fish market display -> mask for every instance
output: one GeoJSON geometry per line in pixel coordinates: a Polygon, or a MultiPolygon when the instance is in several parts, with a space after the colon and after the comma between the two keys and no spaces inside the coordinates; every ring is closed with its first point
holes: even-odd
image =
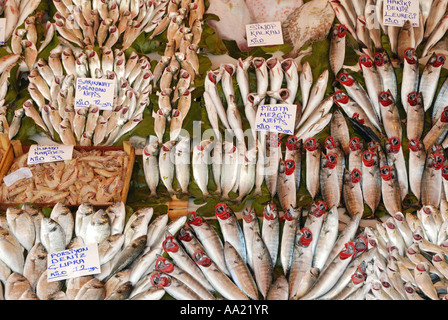
{"type": "MultiPolygon", "coordinates": [[[[6,19],[4,34],[4,41],[7,42],[14,34],[18,27],[22,25],[26,21],[25,25],[32,22],[32,18],[28,19],[31,14],[38,8],[41,1],[39,0],[21,0],[17,1],[3,1],[0,6],[1,17],[6,19]]],[[[28,39],[28,40],[35,44],[35,41],[28,39]]],[[[27,35],[31,37],[31,34],[27,35]]],[[[27,46],[26,42],[24,46],[27,46]]]]}
{"type": "Polygon", "coordinates": [[[53,17],[54,20],[53,25],[59,36],[68,42],[76,46],[82,47],[91,46],[107,47],[112,48],[117,44],[120,49],[124,50],[128,49],[141,33],[151,33],[155,35],[162,32],[167,28],[169,20],[177,14],[182,14],[171,10],[170,5],[171,1],[125,1],[123,2],[114,0],[110,1],[103,0],[99,1],[70,1],[52,0],[57,10],[53,17]]]}
{"type": "Polygon", "coordinates": [[[58,202],[68,205],[75,205],[85,202],[94,204],[109,203],[120,200],[122,191],[129,162],[129,156],[123,151],[103,151],[99,150],[85,151],[73,150],[73,160],[27,165],[28,152],[15,159],[7,174],[12,173],[21,168],[28,167],[31,171],[32,177],[19,180],[9,186],[2,184],[1,193],[1,203],[21,203],[25,202],[38,203],[54,203],[58,202]]]}
{"type": "MultiPolygon", "coordinates": [[[[124,51],[103,46],[98,53],[93,47],[73,50],[69,47],[57,46],[51,53],[48,59],[39,58],[33,68],[28,74],[30,98],[24,102],[22,108],[25,116],[32,118],[37,126],[41,128],[52,140],[57,141],[57,135],[63,144],[88,146],[95,145],[112,145],[123,135],[135,128],[143,119],[143,113],[150,103],[149,96],[152,91],[152,75],[149,58],[144,56],[140,57],[135,52],[126,58],[124,51]],[[103,79],[114,80],[115,86],[114,103],[108,110],[104,110],[95,105],[91,105],[84,107],[75,107],[75,101],[76,85],[79,78],[103,79]]],[[[11,132],[10,137],[15,137],[11,132]]],[[[90,86],[88,81],[85,85],[90,86]]]]}

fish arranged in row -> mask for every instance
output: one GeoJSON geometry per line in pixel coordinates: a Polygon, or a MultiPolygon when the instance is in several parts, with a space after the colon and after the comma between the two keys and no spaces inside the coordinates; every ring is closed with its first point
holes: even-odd
{"type": "MultiPolygon", "coordinates": [[[[47,60],[40,57],[28,75],[29,84],[28,88],[31,98],[24,102],[22,108],[24,115],[33,119],[36,125],[44,131],[50,139],[56,141],[57,133],[63,144],[72,145],[112,145],[121,137],[135,128],[143,119],[143,113],[150,103],[149,96],[152,92],[152,75],[149,57],[140,57],[134,52],[127,58],[122,50],[102,47],[99,53],[91,47],[84,49],[73,50],[69,47],[58,46],[51,53],[47,60]],[[113,105],[104,109],[96,105],[76,106],[75,96],[78,89],[76,80],[84,78],[93,78],[89,81],[103,79],[113,80],[115,87],[113,105]]],[[[21,117],[12,119],[18,123],[9,134],[11,139],[16,135],[20,127],[21,117]]]]}
{"type": "Polygon", "coordinates": [[[156,262],[163,252],[162,244],[166,232],[176,234],[186,221],[186,216],[170,221],[167,215],[154,216],[152,208],[146,207],[133,212],[128,218],[126,214],[126,208],[123,202],[117,202],[107,208],[95,210],[91,204],[82,204],[73,212],[61,203],[55,204],[49,216],[44,215],[41,210],[25,203],[20,209],[11,207],[7,209],[6,214],[2,216],[0,230],[2,235],[0,247],[1,283],[1,298],[7,300],[160,300],[167,292],[151,283],[152,275],[156,267],[156,262]],[[52,253],[68,249],[72,249],[95,243],[98,245],[98,254],[100,265],[100,273],[51,282],[48,279],[47,261],[52,253]]]}

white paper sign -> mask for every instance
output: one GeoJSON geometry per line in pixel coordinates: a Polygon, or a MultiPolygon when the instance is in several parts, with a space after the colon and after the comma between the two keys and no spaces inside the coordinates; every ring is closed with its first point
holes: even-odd
{"type": "Polygon", "coordinates": [[[280,104],[275,104],[271,105],[260,105],[257,110],[255,125],[257,131],[264,131],[281,133],[285,134],[290,135],[294,134],[296,115],[297,107],[296,105],[280,104]]]}
{"type": "Polygon", "coordinates": [[[98,251],[98,243],[93,243],[85,246],[52,253],[48,254],[47,259],[47,281],[50,282],[79,277],[88,275],[101,273],[98,251]]]}
{"type": "Polygon", "coordinates": [[[280,45],[284,44],[282,30],[280,22],[271,22],[267,23],[262,23],[252,24],[246,25],[246,33],[247,43],[249,47],[258,46],[280,45]]]}
{"type": "Polygon", "coordinates": [[[6,22],[6,18],[0,18],[0,45],[5,45],[5,36],[6,22]]]}
{"type": "Polygon", "coordinates": [[[419,27],[419,0],[384,0],[383,7],[383,19],[384,25],[391,26],[397,26],[401,27],[409,19],[414,27],[419,27]]]}
{"type": "Polygon", "coordinates": [[[3,180],[6,186],[8,187],[12,185],[16,182],[22,179],[34,177],[31,171],[28,167],[23,167],[11,173],[3,178],[3,180]]]}
{"type": "Polygon", "coordinates": [[[102,110],[112,110],[115,92],[115,81],[107,79],[81,78],[77,78],[75,94],[75,108],[83,108],[91,106],[98,106],[102,110]]]}
{"type": "Polygon", "coordinates": [[[27,161],[28,165],[41,163],[61,161],[68,160],[72,160],[73,150],[73,145],[32,145],[29,150],[28,157],[27,161]]]}

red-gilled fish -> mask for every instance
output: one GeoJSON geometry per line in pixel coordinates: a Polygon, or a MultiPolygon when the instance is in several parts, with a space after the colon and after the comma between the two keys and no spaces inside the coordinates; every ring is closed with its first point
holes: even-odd
{"type": "Polygon", "coordinates": [[[403,102],[408,101],[408,97],[411,92],[415,92],[418,90],[419,82],[419,63],[418,58],[416,54],[415,48],[407,48],[404,52],[404,56],[403,77],[401,91],[401,100],[403,103],[404,108],[407,113],[408,105],[403,102]]]}
{"type": "Polygon", "coordinates": [[[338,234],[339,217],[337,208],[336,206],[329,209],[326,214],[324,218],[317,242],[315,246],[313,257],[312,267],[321,270],[325,264],[330,253],[336,241],[338,234]]]}
{"type": "Polygon", "coordinates": [[[284,161],[280,159],[279,171],[278,175],[277,186],[277,194],[283,211],[286,211],[291,205],[295,206],[297,201],[296,198],[297,191],[296,180],[296,165],[294,160],[290,159],[284,161]]]}
{"type": "Polygon", "coordinates": [[[424,114],[425,114],[423,106],[423,98],[420,93],[413,91],[408,94],[405,101],[407,101],[407,114],[406,135],[409,140],[418,140],[422,138],[424,127],[424,114]]]}
{"type": "Polygon", "coordinates": [[[302,114],[301,119],[298,125],[299,126],[303,125],[308,119],[322,103],[324,99],[326,89],[327,87],[329,76],[329,72],[330,71],[326,70],[321,73],[316,81],[310,89],[308,99],[306,105],[302,104],[302,114]]]}
{"type": "Polygon", "coordinates": [[[424,108],[425,112],[432,106],[438,85],[438,81],[440,77],[440,73],[443,66],[447,58],[442,54],[433,53],[429,60],[427,62],[424,68],[420,78],[419,87],[419,91],[423,97],[424,108]]]}
{"type": "Polygon", "coordinates": [[[421,184],[423,172],[425,167],[426,157],[426,151],[423,144],[420,140],[413,139],[408,142],[409,154],[408,162],[409,166],[409,183],[410,189],[415,196],[420,200],[421,194],[421,184]]]}
{"type": "Polygon", "coordinates": [[[285,275],[288,275],[291,267],[292,260],[294,249],[295,238],[297,229],[300,224],[301,212],[301,208],[295,207],[292,205],[286,211],[284,215],[284,222],[281,239],[280,246],[280,261],[285,275]]]}
{"type": "Polygon", "coordinates": [[[393,96],[390,91],[384,91],[379,94],[378,98],[380,103],[382,121],[386,135],[389,139],[393,137],[397,137],[402,140],[402,130],[401,121],[397,105],[396,104],[396,100],[393,99],[393,96]]]}
{"type": "Polygon", "coordinates": [[[193,212],[188,221],[188,225],[192,228],[205,250],[208,255],[218,266],[221,270],[227,274],[229,274],[226,267],[224,255],[223,250],[224,246],[216,230],[205,220],[195,212],[193,212]]]}
{"type": "Polygon", "coordinates": [[[400,189],[399,185],[396,171],[394,166],[385,165],[380,168],[380,174],[382,179],[381,183],[381,187],[383,203],[387,211],[392,215],[397,212],[402,212],[402,203],[400,189]]]}
{"type": "Polygon", "coordinates": [[[351,172],[345,169],[343,186],[342,189],[342,196],[344,204],[350,216],[354,216],[357,212],[358,213],[364,214],[364,204],[363,195],[361,187],[361,183],[362,175],[360,170],[355,168],[351,172]]]}
{"type": "Polygon", "coordinates": [[[337,162],[336,167],[338,178],[339,190],[342,191],[343,178],[344,174],[344,170],[346,166],[346,162],[345,153],[340,144],[339,141],[335,141],[334,137],[333,136],[329,136],[325,139],[324,144],[326,154],[333,153],[337,155],[337,162]]]}
{"type": "Polygon", "coordinates": [[[430,299],[435,300],[439,300],[439,298],[436,290],[432,282],[429,271],[429,266],[430,262],[426,262],[428,263],[418,263],[415,268],[414,271],[414,276],[416,283],[416,284],[420,290],[424,293],[424,295],[430,299]]]}
{"type": "Polygon", "coordinates": [[[263,213],[263,220],[261,230],[261,236],[264,243],[269,252],[273,268],[275,266],[277,261],[280,241],[280,225],[278,209],[274,202],[272,202],[265,205],[263,213]]]}
{"type": "Polygon", "coordinates": [[[444,108],[444,109],[439,118],[433,125],[430,130],[426,133],[423,139],[423,143],[427,151],[431,149],[435,145],[441,144],[444,140],[448,131],[448,106],[444,108]]]}
{"type": "Polygon", "coordinates": [[[310,300],[315,299],[321,296],[329,291],[336,283],[348,265],[352,260],[356,253],[355,244],[350,241],[345,244],[345,248],[339,252],[337,257],[333,259],[330,265],[321,273],[313,286],[300,300],[310,300]]]}
{"type": "Polygon", "coordinates": [[[337,154],[333,153],[328,153],[327,155],[323,154],[321,155],[319,179],[320,189],[321,194],[322,198],[328,207],[338,206],[340,202],[341,195],[341,191],[339,188],[339,182],[338,173],[336,167],[339,160],[337,154]]]}
{"type": "Polygon", "coordinates": [[[382,91],[382,85],[381,78],[377,70],[375,65],[369,55],[363,54],[359,59],[359,64],[362,70],[364,80],[367,92],[372,103],[373,108],[377,117],[377,119],[381,121],[380,106],[377,98],[379,93],[382,91]]]}
{"type": "Polygon", "coordinates": [[[401,198],[404,199],[408,193],[409,187],[408,180],[408,176],[406,164],[401,144],[401,139],[397,137],[391,137],[385,144],[385,149],[387,161],[389,165],[394,165],[397,173],[397,177],[400,189],[401,198]]]}
{"type": "Polygon", "coordinates": [[[214,300],[215,298],[211,292],[204,287],[202,283],[201,283],[190,274],[182,269],[171,261],[164,257],[160,255],[156,259],[154,267],[155,271],[164,273],[169,275],[177,279],[182,282],[189,287],[200,297],[205,300],[214,300]]]}
{"type": "Polygon", "coordinates": [[[422,205],[431,205],[438,208],[440,204],[442,184],[442,170],[444,159],[445,159],[442,153],[438,152],[428,152],[428,153],[422,177],[421,186],[421,198],[420,198],[422,205]]]}
{"type": "Polygon", "coordinates": [[[302,154],[302,144],[303,146],[302,140],[300,140],[295,136],[289,136],[285,144],[286,148],[285,153],[285,161],[289,160],[293,160],[295,169],[294,170],[297,191],[300,187],[301,180],[302,154]]]}
{"type": "Polygon", "coordinates": [[[286,82],[287,88],[289,92],[289,98],[285,99],[285,103],[290,104],[294,103],[299,86],[299,74],[297,64],[292,58],[288,58],[281,61],[281,65],[284,75],[286,82]]]}
{"type": "Polygon", "coordinates": [[[354,169],[356,168],[357,169],[362,170],[362,155],[364,151],[364,146],[363,142],[360,141],[359,137],[355,136],[349,140],[349,148],[348,159],[347,168],[350,172],[354,169]]]}
{"type": "Polygon", "coordinates": [[[314,138],[308,138],[304,143],[306,162],[306,186],[308,191],[313,199],[314,199],[319,191],[320,187],[319,177],[321,156],[321,152],[320,142],[314,138]]]}
{"type": "Polygon", "coordinates": [[[215,214],[219,223],[221,231],[223,235],[224,241],[229,242],[237,251],[245,263],[247,262],[246,248],[245,241],[242,229],[237,219],[235,214],[231,208],[224,203],[218,203],[215,207],[215,214]]]}
{"type": "Polygon", "coordinates": [[[316,245],[319,238],[323,223],[325,219],[327,211],[327,206],[324,201],[321,200],[316,203],[313,203],[310,208],[305,222],[304,227],[308,228],[313,235],[315,240],[311,244],[311,252],[314,257],[316,245]]]}
{"type": "Polygon", "coordinates": [[[242,227],[245,240],[247,257],[247,263],[253,271],[253,257],[254,253],[252,252],[253,247],[254,233],[261,233],[260,225],[259,222],[258,217],[254,209],[245,208],[242,213],[242,227]]]}
{"type": "MultiPolygon", "coordinates": [[[[284,76],[283,71],[280,60],[276,57],[272,57],[266,60],[266,62],[269,72],[269,90],[272,91],[276,91],[280,89],[282,85],[284,76]]],[[[274,104],[278,102],[278,100],[272,97],[270,99],[270,104],[274,104]]]]}
{"type": "Polygon", "coordinates": [[[348,157],[350,150],[350,138],[349,129],[346,121],[341,111],[337,110],[333,112],[333,116],[330,125],[330,136],[333,137],[335,143],[338,143],[344,152],[345,156],[348,157]]]}
{"type": "Polygon", "coordinates": [[[345,55],[345,48],[347,29],[345,25],[341,24],[335,24],[332,29],[331,36],[329,52],[329,60],[331,69],[334,75],[338,75],[339,72],[342,68],[344,63],[345,55]]]}
{"type": "Polygon", "coordinates": [[[152,287],[159,288],[163,288],[169,295],[178,300],[202,300],[201,296],[198,295],[194,290],[178,279],[167,274],[162,273],[154,271],[149,274],[150,283],[152,287]]]}
{"type": "Polygon", "coordinates": [[[249,300],[248,296],[223,272],[219,269],[216,265],[207,255],[204,251],[197,251],[193,256],[194,261],[199,267],[202,272],[213,287],[218,292],[226,299],[231,300],[249,300]]]}
{"type": "Polygon", "coordinates": [[[398,93],[397,79],[396,76],[395,71],[391,63],[390,58],[387,52],[383,51],[384,52],[376,52],[373,57],[373,60],[381,77],[382,81],[382,90],[386,92],[390,91],[394,101],[397,101],[398,93]]]}

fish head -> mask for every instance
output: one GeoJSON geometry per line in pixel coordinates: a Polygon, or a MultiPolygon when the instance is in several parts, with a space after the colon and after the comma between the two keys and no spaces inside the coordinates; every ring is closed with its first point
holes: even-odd
{"type": "Polygon", "coordinates": [[[236,69],[234,65],[233,64],[229,64],[228,63],[224,64],[221,64],[220,68],[230,76],[233,76],[235,72],[236,69]]]}
{"type": "Polygon", "coordinates": [[[271,202],[267,204],[266,204],[264,208],[263,213],[264,219],[270,220],[270,221],[274,220],[278,218],[278,209],[275,203],[271,202]]]}
{"type": "Polygon", "coordinates": [[[410,92],[407,97],[407,101],[410,106],[417,106],[420,101],[421,103],[422,98],[419,92],[413,91],[414,92],[410,92]],[[418,99],[419,98],[421,99],[418,99]]]}
{"type": "Polygon", "coordinates": [[[393,98],[390,92],[391,91],[382,91],[379,95],[378,97],[379,101],[382,106],[387,107],[393,104],[394,103],[393,98]]]}
{"type": "Polygon", "coordinates": [[[165,239],[162,244],[163,249],[167,252],[178,252],[179,248],[179,247],[174,238],[172,235],[167,235],[165,239]]]}
{"type": "Polygon", "coordinates": [[[413,237],[414,242],[417,246],[417,244],[422,242],[424,238],[423,235],[423,231],[421,227],[419,225],[414,231],[412,235],[413,237]]]}
{"type": "Polygon", "coordinates": [[[183,226],[179,231],[177,237],[180,241],[190,242],[193,238],[193,235],[190,229],[185,226],[183,226]]]}
{"type": "Polygon", "coordinates": [[[295,172],[295,168],[296,168],[294,160],[285,160],[284,163],[285,169],[285,173],[286,175],[290,175],[295,172]]]}
{"type": "Polygon", "coordinates": [[[338,38],[344,38],[347,34],[347,27],[343,24],[339,24],[335,26],[335,28],[334,35],[338,38]]]}
{"type": "Polygon", "coordinates": [[[281,66],[284,72],[287,72],[295,63],[295,61],[291,58],[287,58],[283,60],[282,59],[281,66]]]}
{"type": "Polygon", "coordinates": [[[316,138],[312,137],[309,138],[304,141],[304,146],[306,150],[312,152],[310,151],[315,151],[318,147],[318,140],[316,138]]]}
{"type": "Polygon", "coordinates": [[[294,207],[291,203],[289,208],[288,208],[283,216],[283,220],[284,219],[288,221],[292,221],[298,217],[300,208],[298,207],[294,207]]]}
{"type": "Polygon", "coordinates": [[[436,152],[432,154],[433,161],[432,164],[432,168],[436,170],[438,170],[442,168],[444,164],[445,157],[444,156],[441,152],[436,152]]]}
{"type": "Polygon", "coordinates": [[[298,137],[293,135],[293,136],[288,137],[285,144],[288,149],[288,150],[292,151],[293,150],[297,150],[299,146],[299,141],[298,137]]]}
{"type": "Polygon", "coordinates": [[[421,150],[422,150],[423,146],[422,145],[422,141],[418,139],[411,139],[408,144],[408,147],[410,151],[417,152],[421,150]]]}
{"type": "Polygon", "coordinates": [[[280,146],[281,144],[280,135],[277,133],[270,133],[269,138],[269,146],[274,148],[280,146]]]}
{"type": "Polygon", "coordinates": [[[392,169],[389,165],[385,165],[380,168],[380,174],[383,180],[385,181],[389,181],[393,178],[392,169]]]}
{"type": "Polygon", "coordinates": [[[438,68],[444,65],[444,64],[446,60],[446,56],[442,54],[438,54],[434,53],[428,61],[428,63],[434,67],[434,68],[438,68]]]}
{"type": "Polygon", "coordinates": [[[359,137],[355,136],[356,137],[351,138],[349,142],[349,147],[351,151],[356,151],[360,149],[360,142],[359,137]]]}
{"type": "Polygon", "coordinates": [[[390,138],[389,138],[387,143],[386,144],[386,148],[388,148],[390,152],[394,153],[398,153],[400,151],[401,147],[401,141],[399,137],[392,137],[390,138]]]}
{"type": "Polygon", "coordinates": [[[393,216],[394,220],[398,221],[398,223],[402,223],[404,220],[404,216],[402,212],[396,212],[393,216]]]}
{"type": "Polygon", "coordinates": [[[171,279],[170,277],[166,275],[162,275],[158,272],[152,272],[149,278],[150,282],[154,287],[159,288],[169,287],[171,284],[171,279]]]}
{"type": "Polygon", "coordinates": [[[443,179],[448,181],[448,165],[444,165],[442,168],[442,175],[443,179]]]}
{"type": "Polygon", "coordinates": [[[361,180],[361,175],[362,175],[360,170],[358,168],[354,168],[351,173],[351,182],[354,183],[359,183],[361,180]]]}
{"type": "Polygon", "coordinates": [[[273,69],[279,64],[279,59],[275,57],[272,57],[268,59],[267,58],[266,63],[267,67],[272,70],[273,69]]]}
{"type": "Polygon", "coordinates": [[[334,100],[337,105],[339,106],[342,104],[346,105],[349,101],[350,100],[348,95],[343,91],[341,90],[339,90],[335,92],[333,96],[334,96],[334,100]]]}
{"type": "Polygon", "coordinates": [[[330,169],[334,169],[336,166],[338,162],[338,156],[336,153],[332,153],[332,152],[325,155],[326,162],[325,166],[330,169]]]}
{"type": "Polygon", "coordinates": [[[318,218],[325,214],[326,213],[328,208],[327,207],[326,203],[322,200],[321,200],[316,203],[313,203],[311,206],[310,210],[310,214],[318,218]]]}
{"type": "Polygon", "coordinates": [[[254,221],[256,217],[256,213],[254,209],[244,208],[244,210],[242,212],[242,216],[243,220],[247,223],[250,223],[254,221]]]}
{"type": "Polygon", "coordinates": [[[377,67],[382,67],[384,66],[386,62],[385,59],[385,55],[384,55],[380,52],[378,52],[374,54],[373,59],[374,62],[377,67]]]}
{"type": "Polygon", "coordinates": [[[216,217],[222,220],[225,220],[231,217],[234,213],[233,211],[227,204],[223,203],[218,203],[215,207],[215,213],[216,217]]]}
{"type": "Polygon", "coordinates": [[[417,57],[415,48],[408,48],[404,50],[404,58],[407,63],[411,65],[413,65],[417,63],[417,57]]]}
{"type": "Polygon", "coordinates": [[[368,68],[372,68],[374,64],[373,63],[372,59],[366,54],[364,54],[360,56],[359,61],[359,65],[362,70],[364,68],[362,67],[368,68]]]}
{"type": "Polygon", "coordinates": [[[193,259],[197,265],[199,265],[205,267],[209,267],[212,263],[211,259],[207,256],[205,252],[201,250],[196,250],[193,255],[193,259]]]}
{"type": "Polygon", "coordinates": [[[252,63],[255,68],[256,69],[260,69],[264,64],[265,66],[266,61],[265,58],[261,57],[255,57],[252,61],[252,63]]]}
{"type": "Polygon", "coordinates": [[[353,85],[354,83],[354,79],[349,73],[345,72],[341,72],[338,78],[339,83],[340,83],[345,86],[349,86],[349,87],[353,85]]]}
{"type": "Polygon", "coordinates": [[[188,223],[190,225],[197,226],[201,226],[204,222],[203,218],[200,216],[198,216],[197,212],[190,212],[191,214],[189,218],[188,223]]]}
{"type": "Polygon", "coordinates": [[[311,243],[313,239],[312,231],[309,228],[305,227],[300,230],[301,235],[297,240],[298,245],[305,248],[309,246],[311,243]]]}
{"type": "Polygon", "coordinates": [[[336,146],[335,140],[333,136],[329,136],[325,139],[324,143],[324,147],[328,150],[333,150],[336,146]]]}
{"type": "Polygon", "coordinates": [[[353,258],[357,251],[356,250],[355,243],[351,241],[347,242],[344,246],[345,248],[340,251],[339,254],[339,258],[342,260],[349,259],[353,258]]]}
{"type": "Polygon", "coordinates": [[[446,123],[448,122],[448,106],[446,106],[443,111],[441,115],[440,120],[441,122],[446,123]]]}

